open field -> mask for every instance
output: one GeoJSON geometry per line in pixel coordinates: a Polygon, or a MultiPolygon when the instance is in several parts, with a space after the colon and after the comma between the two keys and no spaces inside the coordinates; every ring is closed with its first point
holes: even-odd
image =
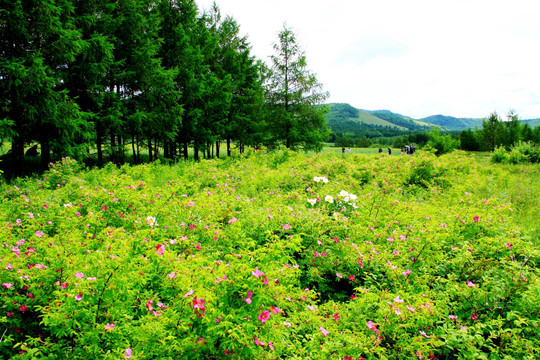
{"type": "Polygon", "coordinates": [[[271,153],[247,151],[244,155],[198,162],[184,161],[171,165],[151,164],[84,170],[69,158],[53,166],[46,174],[1,185],[0,268],[2,283],[0,290],[0,357],[16,359],[51,358],[158,359],[427,359],[537,359],[540,355],[539,224],[540,181],[538,165],[508,166],[492,165],[486,157],[458,152],[439,157],[420,151],[413,156],[377,155],[377,149],[358,150],[348,154],[326,149],[322,155],[304,155],[282,150],[271,153]]]}

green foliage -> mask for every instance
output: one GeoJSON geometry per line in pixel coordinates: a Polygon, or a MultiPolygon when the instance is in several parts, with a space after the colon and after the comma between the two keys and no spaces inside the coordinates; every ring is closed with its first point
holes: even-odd
{"type": "Polygon", "coordinates": [[[307,69],[307,63],[305,55],[296,42],[296,38],[291,29],[285,26],[279,34],[279,43],[273,44],[276,54],[272,56],[272,67],[266,85],[266,94],[268,113],[269,129],[273,137],[272,145],[283,144],[288,148],[320,151],[329,134],[329,130],[326,125],[326,114],[328,110],[326,106],[320,106],[328,96],[328,93],[322,91],[322,85],[317,79],[315,75],[307,69]]]}
{"type": "MultiPolygon", "coordinates": [[[[537,178],[528,181],[511,167],[483,165],[460,151],[438,157],[420,150],[415,156],[331,155],[304,156],[284,148],[273,152],[251,151],[222,160],[187,162],[166,166],[159,163],[83,170],[70,158],[54,164],[42,178],[28,178],[0,186],[1,238],[0,357],[16,359],[49,358],[184,358],[197,359],[220,358],[399,358],[537,358],[540,354],[538,330],[539,288],[538,220],[533,217],[538,205],[537,178]],[[519,217],[529,213],[526,225],[519,217]]],[[[534,176],[535,167],[525,173],[534,176]]]]}
{"type": "Polygon", "coordinates": [[[437,150],[438,155],[446,154],[451,152],[459,147],[459,140],[455,139],[450,135],[444,135],[439,133],[439,128],[433,127],[428,134],[429,138],[428,145],[437,150]]]}
{"type": "Polygon", "coordinates": [[[533,163],[540,163],[540,147],[535,144],[531,142],[521,142],[521,141],[510,147],[512,148],[508,151],[502,146],[497,148],[494,152],[491,157],[491,161],[494,163],[512,164],[533,163]]]}

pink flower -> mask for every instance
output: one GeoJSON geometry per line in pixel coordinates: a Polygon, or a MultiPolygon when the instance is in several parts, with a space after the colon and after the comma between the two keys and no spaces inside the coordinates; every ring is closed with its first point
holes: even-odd
{"type": "Polygon", "coordinates": [[[256,345],[263,346],[265,345],[265,343],[261,341],[260,342],[256,336],[254,336],[254,341],[256,345]]]}
{"type": "Polygon", "coordinates": [[[257,278],[258,278],[263,275],[264,275],[264,272],[262,272],[258,269],[254,270],[256,271],[252,271],[252,275],[257,278]]]}
{"type": "Polygon", "coordinates": [[[456,320],[458,317],[454,315],[449,315],[449,318],[453,320],[456,320]]]}
{"type": "Polygon", "coordinates": [[[334,319],[336,322],[339,321],[340,317],[341,316],[337,313],[335,313],[332,315],[334,319]]]}
{"type": "Polygon", "coordinates": [[[27,311],[28,307],[25,305],[20,305],[19,311],[20,310],[22,312],[23,312],[27,311]]]}
{"type": "Polygon", "coordinates": [[[377,329],[377,325],[372,322],[373,321],[368,321],[366,324],[367,327],[372,330],[376,333],[378,333],[379,330],[377,329]]]}
{"type": "Polygon", "coordinates": [[[12,287],[14,285],[10,283],[2,283],[2,286],[6,287],[8,289],[12,287]]]}
{"type": "Polygon", "coordinates": [[[78,272],[80,273],[75,273],[75,277],[79,278],[80,279],[84,278],[85,277],[84,273],[78,272]]]}
{"type": "Polygon", "coordinates": [[[183,298],[187,298],[187,297],[192,295],[194,293],[193,289],[191,289],[185,294],[184,294],[183,298]]]}
{"type": "Polygon", "coordinates": [[[155,250],[156,248],[156,253],[159,255],[163,255],[164,253],[165,248],[164,247],[162,244],[158,244],[157,246],[156,244],[155,250]]]}
{"type": "Polygon", "coordinates": [[[471,288],[476,286],[477,285],[468,280],[467,282],[467,286],[471,288]]]}
{"type": "Polygon", "coordinates": [[[430,338],[430,336],[429,336],[423,331],[419,331],[420,334],[426,338],[430,338]]]}
{"type": "Polygon", "coordinates": [[[189,227],[190,230],[194,230],[195,229],[195,225],[194,224],[190,224],[189,227]]]}
{"type": "Polygon", "coordinates": [[[479,216],[476,216],[473,218],[474,222],[478,222],[479,220],[479,216]]]}
{"type": "Polygon", "coordinates": [[[283,224],[282,227],[284,230],[290,230],[291,227],[290,224],[283,224]]]}
{"type": "Polygon", "coordinates": [[[271,306],[270,308],[272,313],[274,313],[276,316],[281,310],[281,309],[275,306],[271,306]]]}
{"type": "Polygon", "coordinates": [[[505,242],[505,246],[509,249],[512,249],[512,244],[508,242],[506,244],[505,242]]]}
{"type": "Polygon", "coordinates": [[[272,342],[269,341],[268,344],[269,349],[274,350],[274,348],[272,342]]]}
{"type": "Polygon", "coordinates": [[[270,312],[268,311],[262,311],[258,318],[262,323],[264,323],[268,320],[270,319],[270,312]]]}
{"type": "Polygon", "coordinates": [[[170,274],[169,272],[168,277],[172,279],[176,278],[176,273],[174,272],[171,273],[170,274]]]}
{"type": "Polygon", "coordinates": [[[105,205],[104,206],[103,205],[101,209],[103,210],[101,211],[106,211],[107,210],[107,206],[105,205]]]}
{"type": "Polygon", "coordinates": [[[132,350],[129,348],[128,347],[125,351],[125,358],[130,359],[132,355],[132,350]]]}
{"type": "Polygon", "coordinates": [[[319,329],[326,338],[329,334],[329,330],[328,332],[325,328],[324,330],[324,327],[319,327],[319,329]]]}
{"type": "Polygon", "coordinates": [[[39,230],[37,230],[35,234],[37,237],[42,237],[44,234],[45,233],[39,230]]]}
{"type": "Polygon", "coordinates": [[[65,282],[61,284],[61,288],[64,289],[68,287],[69,285],[69,284],[65,282]]]}
{"type": "Polygon", "coordinates": [[[401,310],[397,309],[395,309],[395,314],[399,316],[400,315],[402,314],[401,310]]]}
{"type": "Polygon", "coordinates": [[[399,295],[393,300],[397,303],[402,303],[405,301],[399,297],[399,295]]]}
{"type": "Polygon", "coordinates": [[[340,273],[336,273],[336,276],[341,279],[342,278],[343,278],[342,274],[340,273]]]}
{"type": "Polygon", "coordinates": [[[114,323],[107,323],[105,326],[105,330],[109,331],[114,329],[115,327],[114,323]]]}
{"type": "Polygon", "coordinates": [[[406,271],[402,272],[403,276],[407,276],[411,274],[412,272],[411,270],[407,269],[406,271]]]}
{"type": "Polygon", "coordinates": [[[81,301],[82,300],[82,296],[79,294],[80,295],[76,295],[75,298],[77,301],[81,301]]]}
{"type": "Polygon", "coordinates": [[[192,307],[194,308],[198,318],[205,315],[205,308],[204,304],[205,300],[203,299],[199,299],[196,297],[192,299],[192,307]]]}
{"type": "Polygon", "coordinates": [[[416,309],[408,305],[406,307],[409,311],[414,312],[416,311],[416,309]]]}
{"type": "Polygon", "coordinates": [[[477,318],[477,314],[476,313],[472,313],[471,315],[471,319],[474,320],[478,319],[477,318]]]}

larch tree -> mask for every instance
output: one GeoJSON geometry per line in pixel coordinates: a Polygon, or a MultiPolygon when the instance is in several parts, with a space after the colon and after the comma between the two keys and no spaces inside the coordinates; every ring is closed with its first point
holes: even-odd
{"type": "Polygon", "coordinates": [[[271,56],[271,73],[267,82],[267,92],[266,96],[269,109],[269,127],[275,144],[283,142],[286,147],[292,149],[321,150],[323,141],[327,138],[329,131],[326,125],[326,106],[319,106],[328,98],[328,93],[323,91],[323,87],[314,74],[308,70],[305,54],[297,43],[295,35],[292,30],[285,25],[279,34],[279,42],[273,45],[277,54],[271,56]]]}

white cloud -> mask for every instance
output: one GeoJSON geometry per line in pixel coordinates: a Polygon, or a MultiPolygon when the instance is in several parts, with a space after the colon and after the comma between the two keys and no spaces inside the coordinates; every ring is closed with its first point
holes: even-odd
{"type": "MultiPolygon", "coordinates": [[[[272,46],[284,23],[293,28],[299,43],[306,52],[309,68],[314,71],[331,96],[330,102],[346,102],[356,107],[367,109],[387,109],[417,118],[441,113],[447,115],[470,117],[486,117],[493,110],[503,114],[513,107],[523,118],[540,117],[540,86],[540,49],[537,44],[540,34],[540,24],[534,2],[525,0],[504,1],[464,0],[445,1],[421,0],[383,0],[379,1],[347,0],[322,1],[312,0],[215,0],[223,14],[230,15],[237,20],[252,46],[254,55],[264,60],[273,54],[272,46]]],[[[214,0],[196,0],[201,9],[209,8],[214,0]]]]}

